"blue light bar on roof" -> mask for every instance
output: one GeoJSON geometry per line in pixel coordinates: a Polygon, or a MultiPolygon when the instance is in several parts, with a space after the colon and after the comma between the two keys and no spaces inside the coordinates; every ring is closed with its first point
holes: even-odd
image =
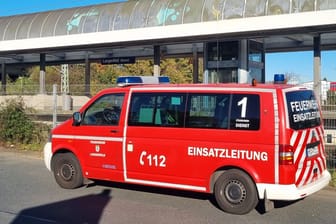
{"type": "Polygon", "coordinates": [[[152,76],[122,76],[117,78],[117,85],[120,86],[134,85],[147,84],[169,84],[170,80],[169,81],[169,77],[165,76],[158,76],[160,77],[152,76]]]}
{"type": "Polygon", "coordinates": [[[283,74],[275,74],[274,77],[274,84],[284,84],[285,82],[285,75],[283,74]]]}

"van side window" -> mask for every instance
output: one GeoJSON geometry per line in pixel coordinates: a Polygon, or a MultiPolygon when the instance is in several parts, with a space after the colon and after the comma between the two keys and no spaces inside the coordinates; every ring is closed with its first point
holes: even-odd
{"type": "Polygon", "coordinates": [[[215,128],[228,129],[230,94],[191,94],[189,98],[187,115],[186,127],[197,128],[215,128]]]}
{"type": "Polygon", "coordinates": [[[132,94],[129,113],[128,121],[128,125],[145,126],[157,126],[182,127],[184,124],[184,120],[185,102],[186,94],[172,93],[161,93],[136,93],[132,94]]]}
{"type": "Polygon", "coordinates": [[[82,125],[118,125],[119,123],[121,109],[124,98],[124,94],[108,94],[101,97],[94,102],[84,113],[82,125]]]}
{"type": "Polygon", "coordinates": [[[155,98],[156,97],[151,94],[133,94],[131,99],[128,122],[129,125],[141,125],[139,124],[146,125],[151,125],[153,122],[153,117],[155,105],[155,98]]]}
{"type": "Polygon", "coordinates": [[[232,97],[231,108],[230,125],[230,129],[247,130],[259,130],[260,126],[260,102],[259,95],[253,94],[233,94],[232,97]]]}

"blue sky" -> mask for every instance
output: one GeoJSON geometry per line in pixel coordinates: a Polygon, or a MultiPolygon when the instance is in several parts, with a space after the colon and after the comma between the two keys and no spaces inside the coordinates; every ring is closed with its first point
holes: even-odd
{"type": "MultiPolygon", "coordinates": [[[[292,74],[301,82],[313,81],[313,54],[311,50],[306,52],[284,53],[274,53],[266,55],[266,81],[273,80],[273,74],[292,74]]],[[[22,0],[18,1],[12,0],[1,0],[0,16],[6,16],[29,13],[60,9],[98,4],[125,1],[123,0],[53,0],[49,1],[45,0],[22,0]]],[[[330,81],[336,81],[336,51],[324,51],[321,60],[322,65],[321,70],[321,79],[326,78],[330,81]]]]}
{"type": "Polygon", "coordinates": [[[90,5],[125,1],[126,0],[0,0],[1,2],[0,12],[0,16],[4,16],[21,14],[38,12],[66,8],[85,6],[90,5]]]}
{"type": "MultiPolygon", "coordinates": [[[[305,52],[279,53],[270,53],[266,55],[266,80],[273,80],[273,74],[291,74],[295,77],[301,82],[307,82],[313,80],[313,51],[307,51],[305,52]]],[[[336,51],[323,51],[321,55],[321,78],[323,79],[325,78],[329,81],[336,81],[336,51]]]]}

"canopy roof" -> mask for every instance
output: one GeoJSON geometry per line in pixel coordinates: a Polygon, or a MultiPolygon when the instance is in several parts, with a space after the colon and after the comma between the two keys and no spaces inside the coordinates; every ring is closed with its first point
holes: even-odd
{"type": "Polygon", "coordinates": [[[336,0],[130,0],[125,2],[106,4],[6,17],[0,17],[0,59],[7,64],[35,63],[39,61],[39,54],[44,52],[47,56],[47,62],[66,62],[73,60],[96,59],[113,56],[153,56],[153,45],[162,45],[166,54],[181,54],[192,53],[192,48],[196,45],[199,52],[203,50],[204,41],[221,40],[254,39],[263,43],[266,51],[282,51],[302,49],[312,49],[314,36],[321,35],[321,49],[336,49],[336,0]]]}
{"type": "Polygon", "coordinates": [[[0,17],[0,41],[11,40],[67,35],[120,30],[127,29],[174,25],[232,19],[285,14],[291,14],[310,11],[318,11],[336,9],[336,0],[196,0],[132,0],[125,2],[115,3],[68,9],[31,14],[7,17],[0,17]]]}

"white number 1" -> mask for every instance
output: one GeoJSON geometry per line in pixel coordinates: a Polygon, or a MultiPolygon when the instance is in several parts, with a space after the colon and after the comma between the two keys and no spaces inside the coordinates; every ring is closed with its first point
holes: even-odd
{"type": "Polygon", "coordinates": [[[245,97],[237,103],[237,106],[242,106],[241,111],[241,117],[244,118],[246,117],[247,103],[247,97],[245,97]]]}

